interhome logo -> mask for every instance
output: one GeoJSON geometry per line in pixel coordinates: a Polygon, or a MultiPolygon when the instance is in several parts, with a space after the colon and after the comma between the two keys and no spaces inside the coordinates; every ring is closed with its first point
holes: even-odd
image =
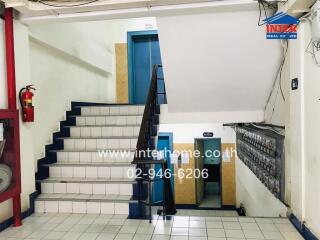
{"type": "Polygon", "coordinates": [[[263,21],[266,26],[266,38],[269,39],[297,39],[297,27],[300,21],[297,19],[293,17],[282,12],[280,12],[271,17],[264,19],[263,21]]]}

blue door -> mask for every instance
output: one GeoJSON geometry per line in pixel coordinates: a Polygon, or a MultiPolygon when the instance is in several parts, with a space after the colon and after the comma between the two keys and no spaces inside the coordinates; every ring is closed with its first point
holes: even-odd
{"type": "MultiPolygon", "coordinates": [[[[172,147],[170,143],[170,139],[169,136],[159,136],[158,139],[157,149],[158,151],[167,149],[165,156],[164,156],[167,161],[172,174],[173,174],[173,166],[171,165],[170,156],[169,150],[172,151],[172,147]]],[[[162,181],[155,181],[153,186],[152,197],[152,201],[159,201],[163,200],[163,185],[162,181]]],[[[155,165],[155,173],[156,173],[160,170],[161,166],[159,165],[155,165]]],[[[173,186],[174,180],[173,176],[171,178],[171,182],[172,190],[174,193],[174,189],[173,186]]]]}
{"type": "Polygon", "coordinates": [[[145,104],[149,90],[151,79],[152,73],[152,69],[154,64],[161,64],[160,46],[159,45],[158,35],[151,30],[152,34],[147,31],[140,33],[134,33],[128,34],[128,42],[129,57],[129,66],[129,76],[130,98],[130,102],[134,104],[145,104]]]}

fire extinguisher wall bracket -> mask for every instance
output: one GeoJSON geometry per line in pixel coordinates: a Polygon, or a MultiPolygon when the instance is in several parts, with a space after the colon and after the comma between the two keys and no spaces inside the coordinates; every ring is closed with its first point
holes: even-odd
{"type": "Polygon", "coordinates": [[[19,92],[19,98],[21,106],[22,116],[22,120],[25,122],[33,122],[34,120],[34,108],[32,104],[33,92],[30,91],[36,89],[31,86],[33,85],[27,85],[26,87],[22,88],[19,92]]]}

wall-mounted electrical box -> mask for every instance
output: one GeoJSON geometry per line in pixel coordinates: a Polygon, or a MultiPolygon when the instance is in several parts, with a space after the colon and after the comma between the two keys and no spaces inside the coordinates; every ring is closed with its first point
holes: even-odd
{"type": "Polygon", "coordinates": [[[284,141],[284,136],[270,130],[266,130],[250,126],[244,126],[242,127],[237,127],[236,133],[237,137],[237,153],[240,160],[244,162],[247,166],[257,177],[273,194],[277,198],[284,202],[285,198],[285,176],[284,141]]]}

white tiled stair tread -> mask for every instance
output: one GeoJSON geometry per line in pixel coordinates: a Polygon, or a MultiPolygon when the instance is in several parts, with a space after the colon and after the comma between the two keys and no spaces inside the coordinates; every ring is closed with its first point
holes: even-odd
{"type": "Polygon", "coordinates": [[[35,207],[37,212],[44,213],[92,213],[115,214],[129,214],[129,202],[137,202],[132,199],[134,179],[128,175],[129,169],[135,171],[135,165],[130,164],[134,157],[141,122],[145,106],[117,105],[111,106],[99,106],[81,107],[81,116],[74,116],[76,119],[76,126],[70,126],[70,137],[66,138],[58,138],[63,140],[64,145],[64,149],[52,151],[57,153],[57,163],[48,165],[50,178],[40,181],[42,193],[36,201],[35,207]],[[102,152],[96,150],[107,150],[102,152]]]}
{"type": "Polygon", "coordinates": [[[53,167],[66,167],[64,166],[71,167],[114,167],[112,166],[119,167],[134,167],[136,166],[130,163],[118,163],[114,162],[108,163],[110,162],[103,163],[97,162],[99,163],[85,163],[81,162],[77,163],[73,163],[60,161],[60,162],[55,163],[51,164],[49,164],[46,166],[53,167]]]}
{"type": "MultiPolygon", "coordinates": [[[[99,153],[95,150],[68,150],[63,149],[59,150],[51,150],[51,152],[55,152],[60,153],[58,152],[69,153],[93,153],[97,154],[99,153]]],[[[125,152],[126,150],[132,153],[136,152],[135,151],[135,149],[126,148],[120,149],[119,149],[108,148],[108,150],[112,150],[114,152],[125,152]]]]}
{"type": "Polygon", "coordinates": [[[41,189],[42,193],[47,194],[77,194],[82,195],[80,194],[96,195],[94,194],[101,195],[112,195],[131,196],[133,192],[132,181],[131,183],[121,182],[116,182],[118,183],[112,182],[44,182],[44,180],[41,184],[41,189]]]}
{"type": "Polygon", "coordinates": [[[71,201],[75,200],[80,201],[104,201],[109,202],[107,201],[127,202],[136,202],[135,200],[131,200],[131,195],[110,194],[109,195],[101,194],[70,194],[66,193],[62,194],[56,194],[58,193],[52,194],[48,193],[48,194],[45,193],[40,195],[36,201],[40,201],[38,200],[45,201],[43,200],[48,201],[52,200],[59,201],[71,201]]]}
{"type": "Polygon", "coordinates": [[[125,126],[140,125],[142,120],[142,115],[135,115],[127,116],[123,115],[125,116],[75,116],[76,118],[76,126],[100,126],[104,127],[117,125],[115,126],[125,126]]]}
{"type": "Polygon", "coordinates": [[[109,180],[107,182],[105,179],[97,178],[79,178],[73,177],[75,178],[59,177],[51,177],[40,181],[43,182],[56,182],[75,183],[79,183],[83,182],[88,183],[100,183],[100,182],[108,184],[109,183],[134,183],[135,181],[134,179],[122,178],[107,179],[109,180]]]}
{"type": "MultiPolygon", "coordinates": [[[[75,200],[71,201],[57,200],[41,200],[35,202],[36,213],[64,213],[87,214],[120,214],[129,215],[129,207],[128,202],[123,202],[101,201],[79,201],[75,200]]],[[[70,236],[64,240],[75,239],[70,236]]],[[[61,238],[51,238],[45,239],[59,239],[61,238]]],[[[76,234],[74,231],[72,235],[76,234]]]]}
{"type": "Polygon", "coordinates": [[[89,127],[81,127],[77,126],[75,127],[70,127],[70,136],[71,138],[75,138],[84,137],[84,138],[89,137],[135,137],[139,136],[140,126],[113,126],[103,127],[99,126],[89,127]]]}
{"type": "MultiPolygon", "coordinates": [[[[104,125],[100,125],[96,126],[97,125],[91,126],[64,126],[70,128],[70,129],[75,128],[85,128],[89,127],[94,128],[99,128],[103,127],[112,128],[116,127],[117,128],[122,127],[126,128],[124,127],[140,127],[140,124],[129,124],[119,125],[113,124],[115,125],[108,124],[104,125]]],[[[78,116],[76,117],[80,117],[82,116],[78,116]]]]}
{"type": "Polygon", "coordinates": [[[144,110],[144,105],[124,105],[120,106],[119,105],[115,106],[91,106],[81,107],[81,114],[82,116],[91,115],[128,115],[143,114],[144,110]]]}
{"type": "Polygon", "coordinates": [[[90,139],[94,139],[98,140],[103,139],[110,140],[117,139],[122,140],[131,139],[129,140],[133,139],[137,140],[137,137],[131,136],[118,136],[102,137],[92,137],[88,136],[86,137],[82,137],[78,136],[80,137],[60,137],[56,139],[71,140],[84,139],[82,140],[90,139]]]}
{"type": "Polygon", "coordinates": [[[109,163],[129,163],[133,161],[135,153],[135,151],[130,149],[124,149],[119,151],[117,150],[111,150],[111,152],[104,152],[99,154],[97,151],[72,151],[73,150],[67,151],[68,150],[57,151],[57,162],[59,163],[61,162],[78,163],[80,162],[88,164],[95,163],[100,163],[104,162],[109,163]],[[115,153],[119,152],[119,154],[115,153]]]}
{"type": "Polygon", "coordinates": [[[85,137],[87,138],[63,138],[64,144],[64,149],[67,150],[92,150],[101,149],[105,150],[116,149],[120,150],[121,149],[135,149],[136,147],[137,142],[137,138],[128,138],[130,137],[124,138],[125,137],[119,138],[121,137],[113,138],[89,138],[85,137]]]}
{"type": "Polygon", "coordinates": [[[95,107],[104,107],[102,108],[107,107],[129,107],[144,106],[143,104],[136,104],[122,103],[118,104],[114,103],[96,103],[98,104],[94,104],[90,106],[91,105],[85,106],[75,106],[75,108],[81,108],[88,107],[86,108],[95,107]]]}
{"type": "Polygon", "coordinates": [[[81,164],[83,163],[72,164],[68,163],[64,164],[58,163],[53,164],[49,165],[49,173],[50,177],[70,177],[97,178],[109,179],[112,178],[134,178],[135,166],[128,163],[99,163],[81,164]]]}
{"type": "Polygon", "coordinates": [[[84,115],[80,114],[82,115],[70,115],[68,116],[75,117],[126,117],[139,116],[143,116],[143,114],[96,114],[88,115],[84,115]]]}

